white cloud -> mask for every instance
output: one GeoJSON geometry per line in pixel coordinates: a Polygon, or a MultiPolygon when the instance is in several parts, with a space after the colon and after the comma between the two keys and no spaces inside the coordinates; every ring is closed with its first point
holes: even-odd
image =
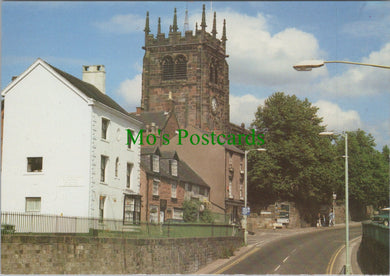
{"type": "Polygon", "coordinates": [[[353,110],[349,110],[345,111],[340,108],[337,104],[324,100],[320,100],[312,105],[319,107],[318,113],[319,117],[323,117],[323,123],[327,126],[327,130],[344,131],[352,131],[362,127],[362,123],[359,115],[357,111],[353,110]]]}
{"type": "Polygon", "coordinates": [[[374,136],[376,144],[380,146],[377,147],[378,150],[382,150],[383,145],[389,145],[390,147],[390,119],[388,119],[376,125],[372,126],[372,125],[367,127],[367,131],[366,132],[370,133],[374,136]]]}
{"type": "MultiPolygon", "coordinates": [[[[349,95],[353,96],[370,95],[383,93],[387,93],[390,86],[389,69],[383,69],[371,67],[350,65],[348,70],[341,74],[334,77],[326,78],[319,83],[316,88],[323,93],[337,95],[349,95]]],[[[369,56],[362,59],[361,62],[364,63],[390,66],[390,43],[387,43],[383,48],[378,51],[372,52],[369,56]]]]}
{"type": "Polygon", "coordinates": [[[134,32],[139,32],[143,30],[145,25],[145,19],[138,15],[134,14],[121,14],[113,16],[111,19],[101,22],[95,22],[94,25],[103,31],[121,34],[126,34],[134,32]]]}
{"type": "Polygon", "coordinates": [[[127,79],[121,83],[119,87],[115,93],[124,101],[120,103],[129,111],[134,110],[136,107],[141,105],[141,100],[142,80],[142,76],[143,75],[139,74],[132,79],[127,79]]]}
{"type": "MultiPolygon", "coordinates": [[[[217,37],[221,38],[222,34],[223,19],[226,18],[227,40],[227,52],[230,56],[228,60],[230,71],[230,78],[232,82],[251,85],[272,86],[277,87],[306,82],[325,72],[323,71],[314,71],[310,74],[303,74],[292,69],[292,66],[298,62],[307,59],[319,59],[323,54],[319,47],[317,39],[312,34],[304,32],[295,28],[288,28],[275,34],[271,33],[266,17],[259,12],[255,17],[229,10],[217,12],[217,37]]],[[[212,26],[212,15],[208,13],[207,23],[208,25],[207,30],[211,32],[212,26]]],[[[191,17],[191,22],[197,21],[199,26],[201,15],[197,14],[191,17]]]]}
{"type": "Polygon", "coordinates": [[[251,124],[255,117],[255,114],[259,105],[264,105],[264,99],[259,99],[252,95],[248,94],[243,96],[238,96],[230,95],[230,117],[232,122],[239,125],[244,122],[247,128],[251,124]]]}

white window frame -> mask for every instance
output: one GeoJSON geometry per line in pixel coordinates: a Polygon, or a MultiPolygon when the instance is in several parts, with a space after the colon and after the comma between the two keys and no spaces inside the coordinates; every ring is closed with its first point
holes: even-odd
{"type": "Polygon", "coordinates": [[[29,173],[33,173],[42,172],[43,170],[43,157],[27,157],[27,172],[29,173]],[[40,168],[36,169],[33,170],[32,165],[36,165],[32,163],[36,163],[37,161],[40,162],[40,168]]]}
{"type": "Polygon", "coordinates": [[[109,158],[108,156],[102,155],[101,154],[100,165],[100,181],[101,183],[105,183],[107,178],[107,166],[109,158]],[[105,161],[103,166],[102,162],[103,163],[103,158],[105,161]],[[104,165],[104,169],[103,167],[104,165]]]}
{"type": "Polygon", "coordinates": [[[192,190],[194,194],[195,195],[199,195],[199,186],[194,184],[192,186],[192,190]]]}
{"type": "Polygon", "coordinates": [[[132,171],[134,166],[133,163],[127,163],[126,170],[126,188],[130,188],[131,182],[132,171]]]}
{"type": "Polygon", "coordinates": [[[229,177],[229,180],[228,193],[229,198],[233,198],[233,193],[232,188],[233,190],[233,185],[232,180],[233,182],[232,178],[229,177]]]}
{"type": "Polygon", "coordinates": [[[41,211],[41,197],[26,197],[25,200],[25,212],[28,213],[40,213],[41,211]]]}
{"type": "Polygon", "coordinates": [[[154,205],[150,205],[149,210],[149,222],[154,223],[158,223],[159,219],[159,215],[158,206],[154,205]],[[154,211],[152,213],[152,210],[156,210],[154,211]]]}
{"type": "Polygon", "coordinates": [[[106,118],[102,118],[101,123],[101,139],[106,140],[108,140],[108,132],[110,121],[110,120],[106,118]]]}
{"type": "Polygon", "coordinates": [[[98,207],[99,213],[99,220],[101,223],[104,219],[104,209],[106,198],[106,196],[100,195],[99,200],[99,209],[98,207]]]}
{"type": "Polygon", "coordinates": [[[152,157],[152,165],[153,169],[152,167],[153,172],[157,172],[161,171],[159,169],[159,162],[160,160],[159,155],[153,154],[152,157]]]}
{"type": "Polygon", "coordinates": [[[119,164],[119,157],[117,157],[115,163],[115,177],[118,178],[119,164]]]}
{"type": "Polygon", "coordinates": [[[152,195],[155,196],[159,196],[159,182],[161,182],[157,179],[153,179],[152,195]]]}
{"type": "Polygon", "coordinates": [[[177,198],[177,183],[172,183],[171,186],[171,198],[177,198]]]}
{"type": "Polygon", "coordinates": [[[187,192],[191,192],[192,190],[192,185],[189,183],[185,183],[185,189],[187,192]]]}
{"type": "Polygon", "coordinates": [[[175,219],[179,220],[183,220],[183,209],[179,208],[173,208],[173,214],[172,218],[175,219]]]}
{"type": "Polygon", "coordinates": [[[170,172],[172,176],[178,176],[178,163],[176,159],[172,159],[171,161],[170,159],[170,172]]]}

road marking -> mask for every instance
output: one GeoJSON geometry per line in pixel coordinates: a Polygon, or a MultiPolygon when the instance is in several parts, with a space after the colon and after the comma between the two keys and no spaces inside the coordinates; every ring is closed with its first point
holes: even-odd
{"type": "Polygon", "coordinates": [[[287,256],[283,261],[284,264],[288,259],[290,256],[287,256]]]}
{"type": "Polygon", "coordinates": [[[290,254],[293,254],[297,249],[296,247],[293,251],[292,250],[290,254]]]}
{"type": "Polygon", "coordinates": [[[279,265],[275,268],[274,272],[276,272],[280,267],[280,265],[279,265]]]}
{"type": "MultiPolygon", "coordinates": [[[[330,262],[328,264],[326,273],[329,274],[334,274],[333,271],[333,267],[336,260],[341,251],[345,248],[345,244],[339,248],[338,249],[332,256],[330,262]]],[[[354,239],[349,241],[350,243],[360,238],[360,236],[355,238],[354,239]]]]}
{"type": "Polygon", "coordinates": [[[253,254],[261,249],[260,247],[255,247],[257,248],[254,248],[236,260],[234,261],[230,264],[224,267],[213,273],[211,274],[221,274],[225,271],[229,269],[233,266],[240,262],[249,256],[253,254]]]}
{"type": "Polygon", "coordinates": [[[334,264],[337,258],[337,257],[343,249],[346,246],[344,245],[340,247],[339,247],[337,251],[333,254],[329,263],[328,264],[326,273],[329,274],[335,274],[333,273],[332,273],[334,264]]]}

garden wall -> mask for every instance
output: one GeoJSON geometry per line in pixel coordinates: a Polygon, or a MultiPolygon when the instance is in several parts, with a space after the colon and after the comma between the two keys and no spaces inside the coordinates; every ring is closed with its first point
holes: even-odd
{"type": "Polygon", "coordinates": [[[43,236],[21,235],[1,235],[1,274],[8,274],[175,274],[194,273],[202,267],[219,258],[230,255],[233,251],[242,245],[242,238],[236,237],[187,238],[147,239],[112,238],[65,236],[43,236]]]}

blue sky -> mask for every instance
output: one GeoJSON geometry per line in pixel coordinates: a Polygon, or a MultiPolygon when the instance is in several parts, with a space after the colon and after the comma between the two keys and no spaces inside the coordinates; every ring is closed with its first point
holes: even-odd
{"type": "Polygon", "coordinates": [[[183,29],[185,11],[188,7],[190,28],[194,30],[196,21],[200,24],[202,4],[206,4],[207,22],[210,31],[212,20],[212,12],[217,11],[217,36],[221,36],[223,18],[227,23],[227,52],[229,56],[231,121],[239,124],[244,121],[248,126],[253,119],[257,106],[273,93],[279,91],[296,95],[302,99],[306,98],[320,108],[319,113],[330,130],[340,131],[362,129],[373,134],[380,150],[384,144],[390,145],[390,70],[339,64],[333,64],[308,72],[297,72],[291,68],[296,63],[307,59],[340,60],[390,65],[390,1],[372,2],[331,2],[327,1],[301,2],[261,2],[184,1],[172,2],[2,2],[1,88],[6,87],[12,77],[21,73],[39,57],[56,67],[81,78],[82,65],[104,64],[106,68],[106,92],[129,111],[134,111],[140,104],[145,15],[148,10],[150,14],[151,33],[156,34],[158,16],[162,21],[162,31],[167,34],[173,19],[173,9],[177,7],[179,31],[183,29]]]}

